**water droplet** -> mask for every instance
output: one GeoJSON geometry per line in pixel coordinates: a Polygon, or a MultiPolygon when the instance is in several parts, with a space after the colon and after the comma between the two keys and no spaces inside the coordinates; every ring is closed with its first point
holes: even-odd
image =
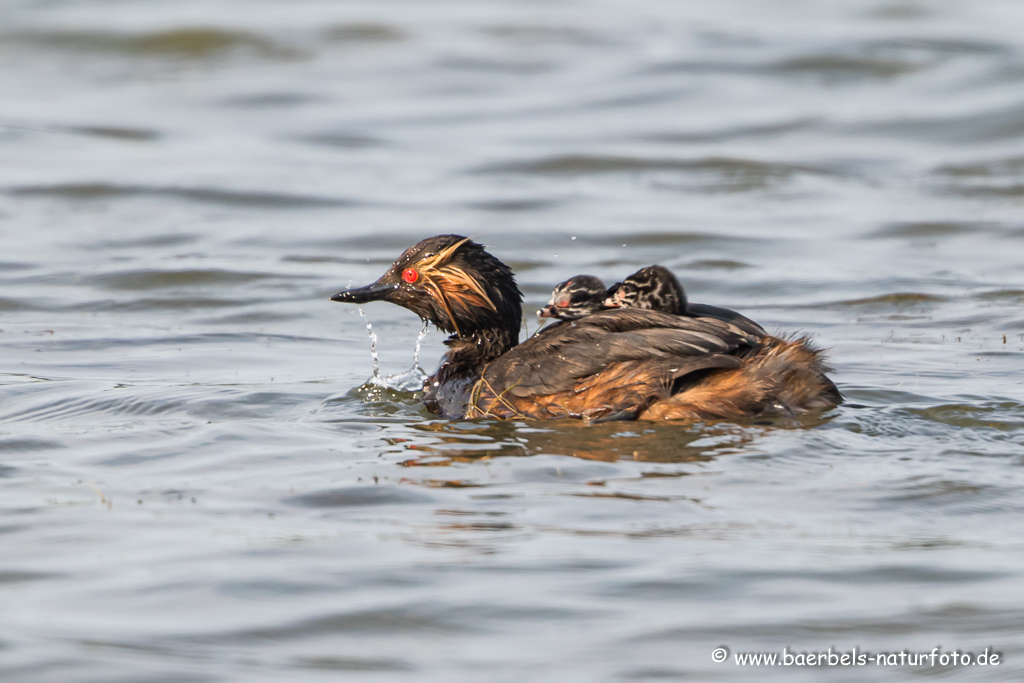
{"type": "Polygon", "coordinates": [[[372,328],[372,324],[366,317],[360,305],[357,308],[359,314],[366,322],[366,328],[370,337],[371,353],[373,364],[373,375],[371,381],[376,384],[380,381],[379,361],[376,347],[377,343],[377,336],[372,328]]]}
{"type": "Polygon", "coordinates": [[[577,236],[573,235],[572,237],[571,235],[571,240],[574,241],[577,239],[577,236]]]}
{"type": "MultiPolygon", "coordinates": [[[[408,371],[381,376],[376,349],[377,337],[368,321],[367,329],[371,337],[371,351],[374,361],[374,370],[373,375],[361,388],[365,390],[364,401],[371,402],[386,400],[388,390],[402,392],[413,392],[422,390],[427,373],[419,366],[419,354],[422,340],[429,328],[426,321],[418,336],[414,349],[413,365],[408,371]]],[[[357,307],[361,315],[362,309],[357,307]]]]}
{"type": "Polygon", "coordinates": [[[429,330],[429,325],[428,321],[424,320],[423,325],[417,337],[414,349],[413,366],[412,371],[418,371],[424,375],[426,374],[420,366],[419,361],[419,356],[422,342],[429,330]]]}

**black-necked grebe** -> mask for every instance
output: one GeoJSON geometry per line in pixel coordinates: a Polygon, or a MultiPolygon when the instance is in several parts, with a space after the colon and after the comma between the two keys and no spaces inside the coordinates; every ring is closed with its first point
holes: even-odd
{"type": "Polygon", "coordinates": [[[358,304],[382,299],[403,306],[452,335],[444,342],[449,348],[436,372],[424,382],[424,400],[430,409],[450,418],[472,417],[552,419],[731,419],[778,412],[795,413],[837,405],[843,399],[828,377],[822,354],[805,339],[786,340],[756,332],[739,323],[714,316],[681,315],[633,308],[602,310],[582,318],[554,325],[518,344],[522,296],[510,268],[467,237],[446,235],[426,239],[405,251],[380,279],[368,286],[335,294],[331,300],[358,304]]]}

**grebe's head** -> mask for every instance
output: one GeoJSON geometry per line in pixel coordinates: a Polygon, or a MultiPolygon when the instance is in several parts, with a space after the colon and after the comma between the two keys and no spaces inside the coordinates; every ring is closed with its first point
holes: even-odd
{"type": "Polygon", "coordinates": [[[465,237],[457,235],[441,235],[426,239],[407,249],[377,281],[365,287],[340,292],[331,297],[332,301],[360,304],[381,299],[407,308],[445,332],[466,338],[482,330],[499,330],[513,346],[517,342],[521,323],[521,294],[510,268],[485,250],[483,246],[465,237]]]}
{"type": "Polygon", "coordinates": [[[666,267],[655,265],[641,269],[610,289],[607,297],[603,302],[603,306],[611,308],[633,308],[651,310],[680,315],[686,313],[687,303],[685,292],[675,276],[666,267]]]}
{"type": "Polygon", "coordinates": [[[537,311],[538,316],[542,318],[555,318],[563,320],[575,320],[591,314],[601,309],[606,295],[606,290],[602,281],[596,277],[588,275],[578,275],[557,285],[553,291],[551,299],[545,307],[537,311]]]}

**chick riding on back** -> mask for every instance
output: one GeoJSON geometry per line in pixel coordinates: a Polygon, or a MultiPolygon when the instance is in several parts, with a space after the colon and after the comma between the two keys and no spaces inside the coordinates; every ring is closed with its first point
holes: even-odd
{"type": "Polygon", "coordinates": [[[554,318],[562,320],[575,320],[596,312],[602,308],[607,295],[607,291],[603,283],[599,278],[589,275],[578,275],[557,285],[554,289],[547,305],[537,311],[537,315],[542,318],[554,318]]]}

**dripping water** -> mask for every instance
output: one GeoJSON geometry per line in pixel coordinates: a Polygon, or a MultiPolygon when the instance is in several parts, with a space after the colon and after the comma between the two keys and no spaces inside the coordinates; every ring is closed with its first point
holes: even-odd
{"type": "Polygon", "coordinates": [[[364,322],[370,341],[370,350],[373,368],[371,378],[358,387],[349,391],[334,394],[321,401],[319,405],[312,411],[313,415],[337,402],[346,400],[353,395],[361,396],[364,402],[374,402],[386,399],[385,390],[389,387],[388,383],[389,377],[382,378],[380,374],[380,366],[377,348],[378,337],[361,306],[356,306],[359,315],[364,322]]]}
{"type": "Polygon", "coordinates": [[[380,385],[381,381],[379,365],[379,360],[377,350],[377,343],[378,339],[376,333],[373,331],[372,324],[366,317],[361,306],[357,306],[358,313],[365,322],[367,331],[370,339],[370,348],[373,364],[373,374],[368,383],[380,385]]]}
{"type": "Polygon", "coordinates": [[[417,336],[414,348],[412,367],[407,371],[378,378],[378,384],[384,388],[402,392],[413,392],[421,390],[427,374],[420,365],[419,356],[422,342],[428,331],[428,323],[424,321],[423,326],[417,336]]]}
{"type": "Polygon", "coordinates": [[[357,306],[358,313],[365,322],[368,335],[370,339],[370,348],[373,361],[372,377],[351,392],[332,396],[324,400],[315,412],[336,401],[342,400],[353,394],[361,397],[364,403],[391,402],[405,400],[416,401],[415,397],[409,394],[421,390],[427,374],[420,365],[419,358],[422,342],[428,331],[428,323],[425,321],[417,337],[414,348],[412,368],[404,372],[382,376],[377,348],[378,337],[361,307],[357,306]]]}
{"type": "Polygon", "coordinates": [[[420,365],[419,358],[422,342],[429,330],[429,325],[428,321],[424,320],[423,325],[417,337],[414,348],[412,372],[420,373],[425,379],[427,373],[422,368],[420,365]]]}

